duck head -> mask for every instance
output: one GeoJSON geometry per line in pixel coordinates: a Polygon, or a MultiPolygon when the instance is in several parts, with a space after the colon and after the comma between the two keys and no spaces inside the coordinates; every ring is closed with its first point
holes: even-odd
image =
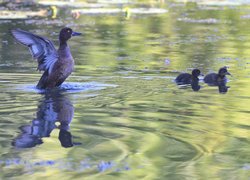
{"type": "Polygon", "coordinates": [[[227,71],[227,67],[224,67],[220,68],[218,73],[219,75],[219,76],[223,77],[227,75],[232,75],[227,71]]]}
{"type": "Polygon", "coordinates": [[[61,29],[59,37],[60,42],[65,42],[71,38],[73,36],[78,36],[82,34],[78,32],[74,32],[71,28],[66,27],[62,29],[61,29]]]}
{"type": "Polygon", "coordinates": [[[192,71],[192,75],[195,77],[199,77],[198,76],[202,75],[200,70],[199,69],[195,69],[192,71]]]}

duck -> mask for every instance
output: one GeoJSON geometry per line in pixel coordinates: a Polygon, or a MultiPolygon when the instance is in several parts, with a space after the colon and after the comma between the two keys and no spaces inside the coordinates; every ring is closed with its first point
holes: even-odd
{"type": "Polygon", "coordinates": [[[53,42],[46,38],[32,33],[30,32],[19,29],[14,29],[10,32],[17,42],[29,48],[31,54],[33,58],[37,60],[38,64],[37,70],[44,71],[36,87],[39,89],[51,89],[60,86],[68,77],[73,71],[74,67],[74,60],[70,51],[67,41],[73,36],[78,36],[83,33],[75,32],[70,28],[68,26],[61,29],[59,36],[59,47],[57,51],[53,43],[53,42]]]}
{"type": "Polygon", "coordinates": [[[195,82],[198,82],[199,80],[198,76],[202,75],[200,70],[198,69],[193,69],[192,72],[192,74],[186,73],[182,73],[177,76],[175,80],[175,81],[178,85],[185,84],[191,84],[195,82]]]}
{"type": "Polygon", "coordinates": [[[226,75],[232,75],[228,72],[227,67],[223,67],[219,69],[218,73],[213,73],[207,74],[204,78],[204,82],[210,85],[214,85],[219,86],[217,85],[223,84],[227,82],[227,78],[226,75]]]}

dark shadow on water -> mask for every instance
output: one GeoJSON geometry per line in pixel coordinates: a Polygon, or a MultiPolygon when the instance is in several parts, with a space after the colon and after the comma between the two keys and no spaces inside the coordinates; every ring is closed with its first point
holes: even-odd
{"type": "Polygon", "coordinates": [[[44,93],[43,99],[38,106],[36,116],[29,125],[25,125],[20,127],[21,133],[13,140],[12,145],[18,148],[30,148],[43,143],[42,138],[45,137],[49,137],[51,132],[56,128],[60,129],[58,140],[59,139],[62,146],[66,148],[74,146],[74,144],[72,141],[72,136],[69,130],[69,127],[74,115],[74,108],[70,100],[68,99],[67,94],[63,94],[63,91],[58,91],[55,90],[44,93]],[[55,122],[59,122],[61,124],[57,127],[55,122]]]}

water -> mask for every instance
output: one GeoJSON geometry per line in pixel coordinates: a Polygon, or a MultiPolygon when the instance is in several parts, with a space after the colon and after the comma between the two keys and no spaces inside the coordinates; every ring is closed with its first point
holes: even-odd
{"type": "MultiPolygon", "coordinates": [[[[57,19],[41,19],[37,18],[13,20],[0,20],[0,51],[0,102],[0,179],[90,179],[250,179],[250,142],[249,99],[250,55],[249,6],[215,6],[175,3],[158,4],[150,6],[166,9],[168,13],[158,14],[136,14],[131,13],[130,17],[124,17],[123,13],[94,15],[85,14],[76,19],[66,15],[70,10],[61,11],[57,19]],[[69,43],[76,63],[75,71],[67,80],[60,89],[50,92],[41,92],[34,88],[40,76],[36,69],[36,62],[32,60],[27,49],[15,43],[7,30],[14,28],[20,28],[32,31],[56,41],[59,30],[64,24],[79,32],[83,32],[85,36],[72,38],[69,43]],[[220,94],[218,87],[209,87],[201,81],[199,91],[194,91],[191,86],[178,86],[172,81],[181,72],[189,72],[194,68],[200,68],[203,73],[216,72],[222,66],[228,66],[231,74],[226,90],[220,94]]],[[[139,3],[129,5],[138,8],[148,6],[139,3]]]]}

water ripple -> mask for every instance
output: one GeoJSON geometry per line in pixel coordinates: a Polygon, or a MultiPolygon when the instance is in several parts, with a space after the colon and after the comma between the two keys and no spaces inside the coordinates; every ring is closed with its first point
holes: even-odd
{"type": "MultiPolygon", "coordinates": [[[[110,84],[106,84],[95,82],[80,83],[76,82],[65,82],[67,83],[63,83],[60,87],[52,89],[55,90],[71,92],[92,91],[101,90],[110,87],[117,87],[117,85],[110,84]]],[[[18,89],[20,90],[33,92],[44,93],[50,90],[41,90],[37,89],[34,85],[18,85],[17,88],[18,89]]]]}

